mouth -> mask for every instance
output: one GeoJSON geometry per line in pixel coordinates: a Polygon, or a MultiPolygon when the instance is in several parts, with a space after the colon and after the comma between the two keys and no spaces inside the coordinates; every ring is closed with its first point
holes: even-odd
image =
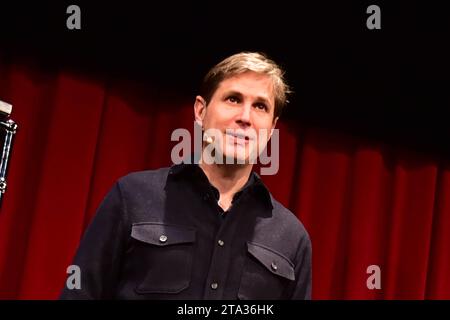
{"type": "Polygon", "coordinates": [[[231,137],[231,141],[232,143],[241,144],[247,144],[254,139],[249,135],[244,133],[236,132],[226,132],[226,135],[230,137],[231,137]]]}

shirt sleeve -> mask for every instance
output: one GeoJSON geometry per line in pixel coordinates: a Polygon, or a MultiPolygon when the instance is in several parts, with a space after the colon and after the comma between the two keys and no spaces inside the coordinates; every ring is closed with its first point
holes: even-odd
{"type": "Polygon", "coordinates": [[[126,207],[123,200],[119,183],[116,183],[104,199],[97,211],[92,221],[86,231],[79,246],[72,264],[80,267],[81,284],[81,288],[77,288],[69,289],[66,284],[60,296],[60,299],[110,299],[114,298],[116,288],[118,284],[119,274],[123,253],[125,249],[127,239],[126,212],[126,207]]]}
{"type": "Polygon", "coordinates": [[[297,262],[295,266],[295,278],[294,286],[291,291],[292,293],[289,299],[296,300],[311,300],[312,278],[312,248],[310,239],[308,234],[306,232],[305,235],[302,239],[300,243],[297,255],[297,262]]]}

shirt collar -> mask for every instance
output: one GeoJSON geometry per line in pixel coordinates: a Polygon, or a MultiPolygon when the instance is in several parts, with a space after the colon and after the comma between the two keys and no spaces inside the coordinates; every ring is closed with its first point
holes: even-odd
{"type": "MultiPolygon", "coordinates": [[[[243,192],[250,191],[255,195],[260,198],[273,210],[273,199],[269,191],[257,173],[252,171],[248,180],[241,190],[238,192],[243,192]]],[[[201,168],[197,164],[193,163],[180,163],[172,166],[169,170],[169,177],[172,177],[176,179],[189,176],[198,178],[211,185],[209,181],[201,168]]]]}

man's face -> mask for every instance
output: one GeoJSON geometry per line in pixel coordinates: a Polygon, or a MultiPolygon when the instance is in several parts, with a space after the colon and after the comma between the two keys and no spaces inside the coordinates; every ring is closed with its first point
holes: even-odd
{"type": "Polygon", "coordinates": [[[206,132],[216,129],[222,141],[218,145],[223,156],[247,163],[252,152],[262,152],[268,141],[278,118],[274,119],[275,98],[272,79],[267,75],[249,71],[226,79],[219,84],[207,107],[202,97],[198,96],[195,103],[195,111],[196,121],[201,124],[206,132]]]}

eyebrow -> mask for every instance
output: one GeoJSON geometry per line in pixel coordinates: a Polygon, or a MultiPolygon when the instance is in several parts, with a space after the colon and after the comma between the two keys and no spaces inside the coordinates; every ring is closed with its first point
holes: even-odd
{"type": "MultiPolygon", "coordinates": [[[[272,105],[269,100],[269,99],[266,98],[261,96],[257,96],[255,100],[257,102],[261,102],[265,103],[268,107],[271,107],[272,105]]],[[[224,96],[235,95],[239,97],[239,98],[243,98],[244,95],[240,92],[235,90],[233,90],[225,92],[224,96]]]]}

